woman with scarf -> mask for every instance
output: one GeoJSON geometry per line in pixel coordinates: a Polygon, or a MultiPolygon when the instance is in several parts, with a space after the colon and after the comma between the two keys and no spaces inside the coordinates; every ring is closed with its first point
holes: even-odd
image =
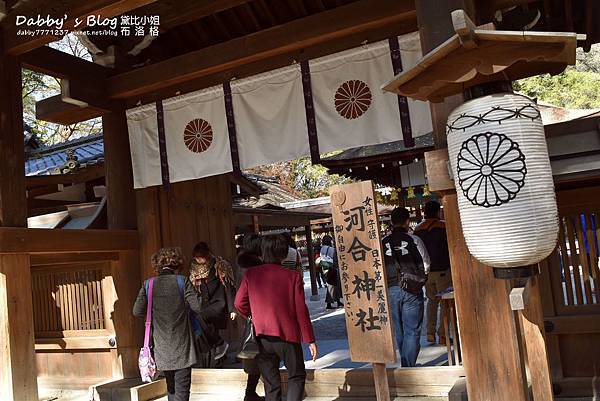
{"type": "Polygon", "coordinates": [[[190,272],[190,280],[201,295],[203,301],[202,310],[198,317],[203,321],[203,332],[199,342],[202,357],[200,363],[206,367],[216,367],[213,361],[217,361],[224,357],[230,345],[220,337],[219,331],[227,328],[228,319],[235,320],[236,316],[234,304],[235,281],[231,264],[221,257],[213,255],[207,243],[200,242],[194,247],[190,272]]]}

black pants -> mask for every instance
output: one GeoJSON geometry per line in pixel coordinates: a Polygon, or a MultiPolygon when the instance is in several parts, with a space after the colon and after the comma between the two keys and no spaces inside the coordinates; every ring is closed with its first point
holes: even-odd
{"type": "Polygon", "coordinates": [[[263,377],[265,388],[266,401],[282,401],[281,379],[279,367],[282,360],[288,372],[288,382],[287,401],[300,401],[303,399],[306,376],[302,348],[300,344],[286,342],[276,337],[266,337],[262,336],[258,338],[259,349],[260,353],[257,357],[257,361],[259,369],[263,377]]]}
{"type": "Polygon", "coordinates": [[[165,376],[167,384],[168,401],[189,401],[190,397],[191,379],[191,367],[172,371],[165,371],[163,372],[165,376]]]}
{"type": "Polygon", "coordinates": [[[258,367],[256,359],[244,359],[242,361],[243,369],[248,375],[246,390],[246,394],[256,394],[257,387],[260,379],[260,371],[258,367]]]}
{"type": "Polygon", "coordinates": [[[324,283],[326,284],[325,279],[321,270],[320,267],[317,267],[316,272],[315,270],[316,281],[319,288],[322,288],[324,283]]]}

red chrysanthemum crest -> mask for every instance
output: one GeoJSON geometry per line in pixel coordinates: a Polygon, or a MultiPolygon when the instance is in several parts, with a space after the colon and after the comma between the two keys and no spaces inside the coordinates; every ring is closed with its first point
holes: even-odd
{"type": "Polygon", "coordinates": [[[372,102],[372,94],[367,84],[359,80],[350,80],[343,83],[336,92],[334,98],[336,111],[343,117],[347,119],[355,119],[363,115],[369,108],[372,102]]]}
{"type": "Polygon", "coordinates": [[[187,124],[184,131],[184,142],[188,149],[196,153],[200,153],[206,151],[211,145],[213,138],[213,133],[211,125],[205,119],[194,119],[187,124]]]}

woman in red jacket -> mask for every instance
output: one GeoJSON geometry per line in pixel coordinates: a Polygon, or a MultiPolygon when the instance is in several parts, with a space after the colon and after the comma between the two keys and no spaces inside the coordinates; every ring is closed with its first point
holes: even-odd
{"type": "Polygon", "coordinates": [[[266,401],[281,401],[281,382],[279,367],[282,360],[288,372],[288,384],[287,401],[302,401],[306,376],[301,342],[308,343],[313,361],[317,359],[318,351],[311,321],[305,301],[303,280],[296,272],[282,267],[281,262],[288,255],[288,241],[282,235],[271,235],[264,237],[262,245],[262,258],[265,264],[249,269],[244,276],[235,300],[235,305],[241,315],[247,317],[251,315],[254,324],[260,352],[256,359],[265,384],[266,401]]]}

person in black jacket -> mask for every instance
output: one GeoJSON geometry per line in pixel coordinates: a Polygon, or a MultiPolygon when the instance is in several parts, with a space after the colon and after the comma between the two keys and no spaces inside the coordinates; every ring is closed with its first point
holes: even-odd
{"type": "Polygon", "coordinates": [[[204,321],[207,328],[203,328],[203,336],[207,344],[212,348],[213,360],[219,360],[225,355],[230,345],[220,337],[218,330],[223,330],[227,328],[229,318],[235,321],[236,315],[234,300],[235,282],[231,265],[221,257],[213,255],[208,245],[204,242],[200,242],[194,247],[192,261],[190,269],[190,280],[202,296],[203,306],[199,318],[204,321]]]}
{"type": "MultiPolygon", "coordinates": [[[[427,311],[427,341],[431,343],[436,343],[436,332],[439,300],[436,295],[452,286],[452,280],[450,266],[450,262],[445,222],[440,219],[440,204],[435,201],[430,201],[425,204],[424,208],[425,220],[415,228],[415,234],[421,238],[425,245],[431,260],[430,272],[428,278],[425,288],[428,300],[427,311]]],[[[439,337],[439,343],[445,345],[446,341],[444,327],[441,323],[437,333],[439,337]]]]}
{"type": "MultiPolygon", "coordinates": [[[[237,257],[237,263],[241,273],[242,277],[248,269],[264,264],[261,258],[261,252],[262,238],[257,234],[252,233],[244,235],[242,247],[237,257]]],[[[244,401],[264,401],[265,397],[259,396],[256,391],[260,376],[260,372],[255,359],[245,359],[242,361],[244,370],[248,375],[244,401]]]]}
{"type": "MultiPolygon", "coordinates": [[[[158,370],[163,371],[167,383],[168,401],[188,401],[190,396],[191,376],[191,367],[197,363],[196,345],[192,334],[188,312],[188,309],[200,314],[202,301],[199,295],[187,277],[179,279],[183,284],[183,288],[179,288],[178,275],[178,271],[183,262],[181,248],[163,248],[152,257],[152,263],[158,274],[154,279],[152,295],[152,338],[154,346],[154,355],[158,370]]],[[[146,281],[140,290],[133,308],[134,317],[145,318],[148,301],[146,281]]]]}
{"type": "Polygon", "coordinates": [[[424,301],[422,288],[425,283],[430,262],[426,249],[420,238],[409,233],[409,211],[405,208],[397,208],[392,211],[391,216],[393,227],[392,233],[382,240],[383,246],[392,320],[397,344],[401,357],[401,366],[406,367],[414,367],[420,350],[420,338],[423,319],[424,301]]]}

